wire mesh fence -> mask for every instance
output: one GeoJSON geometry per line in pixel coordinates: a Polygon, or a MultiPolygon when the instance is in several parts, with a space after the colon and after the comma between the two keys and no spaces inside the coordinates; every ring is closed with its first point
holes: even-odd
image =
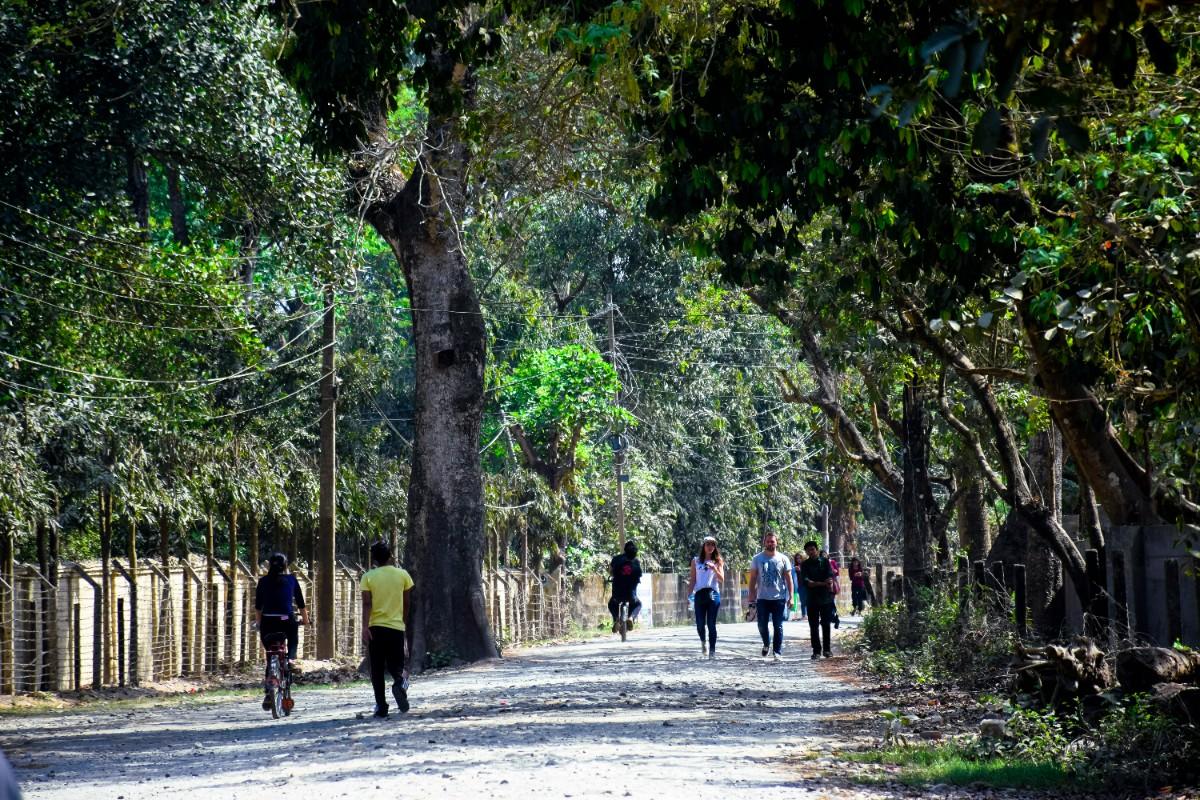
{"type": "MultiPolygon", "coordinates": [[[[60,562],[49,576],[28,565],[15,565],[11,575],[0,577],[0,693],[8,694],[143,685],[171,679],[232,672],[259,660],[261,648],[253,623],[257,578],[245,564],[192,559],[134,563],[113,559],[108,564],[60,562]]],[[[359,582],[362,570],[341,564],[335,580],[336,655],[361,658],[359,582]]],[[[315,638],[301,627],[300,656],[315,658],[315,638]]],[[[307,599],[312,597],[313,581],[309,575],[296,574],[307,599]]]]}

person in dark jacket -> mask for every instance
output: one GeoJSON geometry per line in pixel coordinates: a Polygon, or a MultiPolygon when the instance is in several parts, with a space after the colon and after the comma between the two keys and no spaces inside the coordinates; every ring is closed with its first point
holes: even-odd
{"type": "MultiPolygon", "coordinates": [[[[255,616],[261,639],[265,645],[265,637],[271,633],[282,632],[287,636],[288,660],[293,662],[297,656],[299,624],[309,625],[309,618],[301,587],[295,576],[287,573],[287,557],[282,553],[276,552],[270,556],[268,563],[268,573],[259,579],[255,593],[255,616]]],[[[265,710],[271,708],[269,693],[262,703],[265,710]]]]}
{"type": "Polygon", "coordinates": [[[632,626],[642,605],[636,594],[636,589],[642,575],[642,569],[638,560],[636,543],[631,540],[625,543],[621,554],[615,555],[610,564],[610,573],[612,580],[612,594],[607,606],[613,619],[613,630],[616,631],[619,606],[623,601],[629,604],[629,625],[632,626]]]}
{"type": "Polygon", "coordinates": [[[816,542],[810,541],[805,544],[806,559],[801,565],[800,572],[808,591],[808,605],[811,642],[813,651],[812,658],[831,657],[830,629],[833,612],[833,597],[830,587],[835,578],[833,569],[828,559],[819,555],[816,542]]]}

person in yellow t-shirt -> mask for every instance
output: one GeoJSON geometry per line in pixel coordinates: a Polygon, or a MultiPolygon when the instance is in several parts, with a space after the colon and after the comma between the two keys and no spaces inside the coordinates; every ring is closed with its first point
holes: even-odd
{"type": "Polygon", "coordinates": [[[406,712],[410,709],[404,677],[404,667],[406,644],[411,647],[411,640],[405,642],[411,615],[410,597],[413,581],[408,572],[391,564],[392,554],[389,546],[383,542],[375,542],[370,551],[373,568],[362,576],[361,583],[363,639],[367,646],[376,705],[374,717],[388,717],[388,706],[384,691],[384,671],[389,672],[393,680],[392,693],[400,712],[406,712]]]}

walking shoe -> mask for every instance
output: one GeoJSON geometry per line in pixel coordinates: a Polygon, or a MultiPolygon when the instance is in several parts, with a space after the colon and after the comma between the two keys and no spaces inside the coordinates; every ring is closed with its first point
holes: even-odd
{"type": "Polygon", "coordinates": [[[813,660],[817,660],[821,658],[821,654],[820,651],[814,651],[811,656],[812,661],[813,660]]]}
{"type": "Polygon", "coordinates": [[[824,658],[831,658],[832,654],[830,650],[825,650],[823,653],[824,658]]]}
{"type": "Polygon", "coordinates": [[[715,650],[709,650],[708,655],[708,659],[711,660],[715,659],[715,650]]]}
{"type": "Polygon", "coordinates": [[[840,626],[840,620],[838,617],[834,617],[833,621],[833,625],[834,629],[838,629],[840,626]]]}
{"type": "Polygon", "coordinates": [[[768,655],[769,649],[768,645],[764,645],[761,650],[761,654],[764,658],[768,655]]]}
{"type": "Polygon", "coordinates": [[[405,713],[409,710],[410,706],[407,696],[406,690],[397,682],[392,685],[392,692],[397,704],[398,709],[401,713],[405,713]]]}
{"type": "Polygon", "coordinates": [[[782,653],[778,652],[773,652],[772,657],[772,661],[777,662],[783,660],[782,653]]]}
{"type": "Polygon", "coordinates": [[[272,704],[272,700],[269,694],[264,697],[262,704],[262,709],[267,711],[271,710],[272,704]]]}
{"type": "Polygon", "coordinates": [[[708,651],[707,643],[703,640],[701,640],[701,656],[705,655],[708,651]]]}
{"type": "Polygon", "coordinates": [[[376,718],[384,718],[388,717],[389,712],[387,706],[382,706],[376,705],[373,715],[376,718]]]}

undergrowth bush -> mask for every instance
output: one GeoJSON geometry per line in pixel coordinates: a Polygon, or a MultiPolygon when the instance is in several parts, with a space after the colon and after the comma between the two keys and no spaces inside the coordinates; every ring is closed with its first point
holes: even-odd
{"type": "Polygon", "coordinates": [[[953,684],[969,687],[988,685],[1001,673],[1015,643],[1015,628],[1004,607],[993,598],[961,607],[956,586],[948,581],[917,589],[920,612],[911,619],[903,602],[873,606],[865,615],[857,645],[868,669],[889,680],[908,681],[921,685],[953,684]]]}
{"type": "Polygon", "coordinates": [[[1195,726],[1186,725],[1165,715],[1144,695],[1134,695],[1125,699],[1106,715],[1090,736],[1090,767],[1110,784],[1123,785],[1131,784],[1154,785],[1182,780],[1193,783],[1200,778],[1200,733],[1195,726]]]}

